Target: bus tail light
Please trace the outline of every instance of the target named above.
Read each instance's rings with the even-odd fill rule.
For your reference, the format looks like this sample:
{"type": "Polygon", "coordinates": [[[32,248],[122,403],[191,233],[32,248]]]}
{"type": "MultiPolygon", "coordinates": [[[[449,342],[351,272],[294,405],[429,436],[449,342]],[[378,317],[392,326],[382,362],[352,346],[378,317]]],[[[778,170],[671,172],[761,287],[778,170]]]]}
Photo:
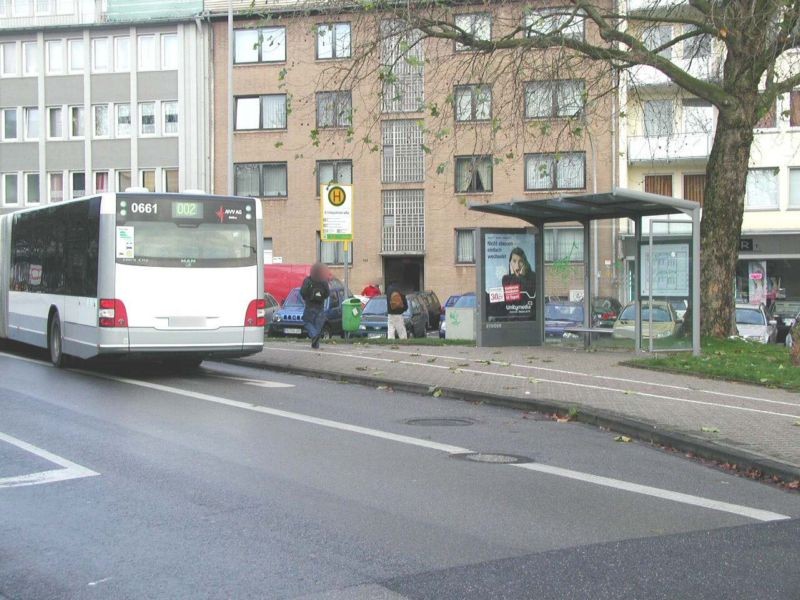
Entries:
{"type": "Polygon", "coordinates": [[[244,325],[248,327],[264,327],[265,325],[266,303],[264,299],[255,299],[250,302],[247,309],[245,317],[244,325]]]}
{"type": "Polygon", "coordinates": [[[128,327],[128,319],[126,309],[124,304],[121,300],[115,299],[100,299],[98,314],[100,327],[128,327]]]}

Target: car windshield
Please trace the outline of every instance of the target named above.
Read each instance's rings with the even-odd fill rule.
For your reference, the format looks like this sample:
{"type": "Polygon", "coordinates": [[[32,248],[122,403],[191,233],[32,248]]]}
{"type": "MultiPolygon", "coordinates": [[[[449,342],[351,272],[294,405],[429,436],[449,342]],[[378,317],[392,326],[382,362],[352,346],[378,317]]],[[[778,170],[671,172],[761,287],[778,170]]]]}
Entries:
{"type": "Polygon", "coordinates": [[[746,325],[765,325],[766,323],[763,313],[758,308],[736,308],[736,323],[746,325]]]}
{"type": "Polygon", "coordinates": [[[455,303],[454,306],[456,308],[474,308],[476,305],[476,296],[473,294],[462,295],[455,303]]]}
{"type": "Polygon", "coordinates": [[[575,322],[579,322],[583,321],[583,307],[579,305],[574,305],[554,304],[553,303],[545,305],[545,320],[563,320],[575,322]]]}
{"type": "MultiPolygon", "coordinates": [[[[652,307],[652,322],[671,322],[672,319],[668,310],[661,307],[652,307]]],[[[635,305],[631,305],[627,306],[619,317],[620,321],[628,320],[632,321],[635,320],[635,305]]],[[[642,311],[642,321],[647,322],[651,321],[650,310],[648,307],[644,307],[642,311]]]]}
{"type": "Polygon", "coordinates": [[[304,302],[300,294],[300,288],[293,288],[287,296],[284,302],[284,308],[291,307],[304,307],[304,302]]]}
{"type": "Polygon", "coordinates": [[[364,309],[363,312],[364,315],[388,315],[387,305],[387,301],[385,297],[376,297],[369,300],[364,309]]]}

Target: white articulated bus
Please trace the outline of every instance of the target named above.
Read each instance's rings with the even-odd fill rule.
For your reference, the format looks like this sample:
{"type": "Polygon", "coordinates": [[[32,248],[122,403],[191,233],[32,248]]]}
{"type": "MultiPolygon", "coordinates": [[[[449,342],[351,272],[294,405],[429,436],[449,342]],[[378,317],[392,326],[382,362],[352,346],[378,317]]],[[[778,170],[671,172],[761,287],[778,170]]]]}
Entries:
{"type": "Polygon", "coordinates": [[[203,358],[245,356],[263,349],[264,321],[262,232],[261,204],[256,199],[195,194],[107,193],[0,216],[0,338],[6,338],[49,349],[51,361],[61,367],[65,356],[90,358],[101,355],[120,355],[175,360],[197,365],[203,358]]]}

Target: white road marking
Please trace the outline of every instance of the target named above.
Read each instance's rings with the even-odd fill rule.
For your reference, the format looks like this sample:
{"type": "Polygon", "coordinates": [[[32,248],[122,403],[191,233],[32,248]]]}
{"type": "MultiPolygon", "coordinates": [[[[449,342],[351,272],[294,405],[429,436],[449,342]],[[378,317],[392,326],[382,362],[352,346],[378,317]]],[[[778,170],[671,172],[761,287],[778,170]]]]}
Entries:
{"type": "Polygon", "coordinates": [[[96,581],[89,582],[87,585],[90,587],[92,587],[102,583],[104,583],[111,580],[113,578],[111,577],[107,577],[96,581]]]}
{"type": "MultiPolygon", "coordinates": [[[[706,401],[655,394],[646,392],[580,383],[567,381],[537,378],[537,381],[557,385],[606,391],[670,401],[686,403],[774,416],[785,417],[793,419],[800,419],[800,414],[785,413],[706,401]]],[[[399,360],[394,361],[390,359],[338,352],[331,356],[336,356],[386,362],[393,362],[427,368],[450,369],[446,366],[399,360]]],[[[527,380],[527,376],[486,371],[459,367],[457,371],[505,378],[527,380]]],[[[290,352],[311,352],[303,349],[288,349],[279,350],[290,352]]],[[[789,404],[799,409],[800,406],[789,404]]]]}
{"type": "Polygon", "coordinates": [[[15,446],[21,449],[62,467],[63,468],[39,472],[19,476],[0,478],[0,488],[17,487],[36,485],[99,475],[98,473],[45,450],[6,434],[0,432],[0,440],[15,446]]]}
{"type": "MultiPolygon", "coordinates": [[[[281,410],[159,384],[103,374],[79,371],[87,375],[163,392],[187,397],[236,408],[347,432],[443,452],[449,454],[465,454],[475,452],[466,448],[331,420],[288,411],[281,410]]],[[[696,496],[577,471],[535,463],[505,466],[531,467],[527,469],[594,484],[680,503],[738,515],[760,521],[788,520],[789,516],[759,509],[718,501],[696,496]]]]}
{"type": "Polygon", "coordinates": [[[236,381],[253,386],[267,388],[290,388],[297,387],[293,384],[289,384],[280,382],[231,376],[220,374],[209,369],[204,369],[208,375],[216,378],[236,381]]]}

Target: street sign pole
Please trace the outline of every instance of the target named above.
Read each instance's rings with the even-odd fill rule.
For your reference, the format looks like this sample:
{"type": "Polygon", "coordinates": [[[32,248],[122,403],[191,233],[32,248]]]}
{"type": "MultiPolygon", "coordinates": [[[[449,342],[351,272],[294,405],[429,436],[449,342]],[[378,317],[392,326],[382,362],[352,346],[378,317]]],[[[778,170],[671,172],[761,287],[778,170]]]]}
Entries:
{"type": "Polygon", "coordinates": [[[350,241],[343,241],[344,261],[344,267],[343,274],[345,291],[346,295],[349,291],[349,273],[350,251],[350,241]]]}
{"type": "Polygon", "coordinates": [[[343,275],[345,289],[349,291],[349,273],[352,250],[351,245],[353,238],[353,226],[352,203],[353,195],[352,186],[335,183],[320,186],[321,210],[321,217],[320,238],[323,243],[336,242],[341,242],[344,256],[343,275]]]}

